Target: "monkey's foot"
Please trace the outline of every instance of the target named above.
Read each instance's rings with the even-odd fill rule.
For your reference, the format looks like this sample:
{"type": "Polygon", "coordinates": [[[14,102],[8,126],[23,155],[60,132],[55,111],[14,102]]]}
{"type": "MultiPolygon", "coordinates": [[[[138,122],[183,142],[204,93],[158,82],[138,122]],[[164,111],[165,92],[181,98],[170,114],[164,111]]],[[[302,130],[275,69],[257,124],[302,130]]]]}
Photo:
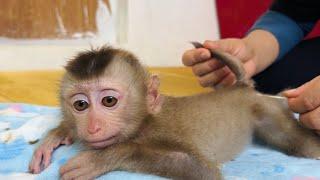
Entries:
{"type": "Polygon", "coordinates": [[[307,150],[303,152],[298,153],[297,155],[300,156],[307,158],[313,159],[320,160],[320,150],[314,151],[312,151],[312,148],[311,150],[307,150]]]}
{"type": "Polygon", "coordinates": [[[316,141],[311,141],[307,142],[301,146],[301,147],[298,153],[296,154],[301,156],[303,157],[308,158],[319,160],[320,160],[320,146],[319,139],[316,139],[316,141]]]}

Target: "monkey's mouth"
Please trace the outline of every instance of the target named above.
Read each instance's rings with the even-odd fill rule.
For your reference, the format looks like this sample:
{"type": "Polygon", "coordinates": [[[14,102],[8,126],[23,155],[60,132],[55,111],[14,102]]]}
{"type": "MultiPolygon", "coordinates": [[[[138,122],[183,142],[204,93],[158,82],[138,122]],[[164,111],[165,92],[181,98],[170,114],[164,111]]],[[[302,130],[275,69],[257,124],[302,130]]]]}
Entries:
{"type": "Polygon", "coordinates": [[[92,141],[87,141],[88,144],[92,147],[96,149],[103,148],[108,146],[116,142],[116,135],[112,136],[102,140],[92,141]]]}

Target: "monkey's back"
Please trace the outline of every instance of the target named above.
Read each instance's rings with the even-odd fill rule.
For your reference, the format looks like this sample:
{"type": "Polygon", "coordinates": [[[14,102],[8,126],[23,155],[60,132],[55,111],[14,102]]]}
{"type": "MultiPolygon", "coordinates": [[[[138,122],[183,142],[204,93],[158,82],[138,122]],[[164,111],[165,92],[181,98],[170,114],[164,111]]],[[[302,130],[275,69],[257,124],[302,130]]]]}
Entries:
{"type": "Polygon", "coordinates": [[[230,157],[233,157],[240,152],[251,140],[253,129],[253,123],[256,118],[252,112],[253,107],[256,101],[252,101],[252,99],[257,97],[257,93],[252,89],[248,87],[243,87],[236,87],[224,89],[208,93],[185,97],[180,97],[176,98],[168,97],[164,105],[164,110],[160,113],[165,113],[166,118],[161,118],[169,127],[166,133],[172,136],[193,146],[192,148],[197,150],[203,156],[210,160],[222,162],[230,160],[230,157]]]}

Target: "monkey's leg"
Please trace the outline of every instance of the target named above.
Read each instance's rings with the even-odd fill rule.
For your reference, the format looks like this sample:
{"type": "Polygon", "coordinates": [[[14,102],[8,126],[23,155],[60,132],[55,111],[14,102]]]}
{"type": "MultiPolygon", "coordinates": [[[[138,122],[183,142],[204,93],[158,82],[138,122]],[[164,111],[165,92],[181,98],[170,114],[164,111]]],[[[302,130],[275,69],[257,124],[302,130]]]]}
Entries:
{"type": "Polygon", "coordinates": [[[310,158],[320,159],[320,137],[316,135],[313,131],[304,127],[296,121],[289,109],[281,102],[272,101],[272,104],[268,103],[268,107],[257,106],[256,111],[260,119],[255,122],[256,128],[255,133],[258,137],[265,141],[269,144],[274,146],[284,151],[289,154],[310,158]]]}
{"type": "Polygon", "coordinates": [[[222,177],[220,171],[217,164],[211,165],[211,166],[203,162],[187,153],[181,151],[165,149],[161,149],[154,147],[139,147],[133,152],[132,156],[127,159],[128,160],[119,166],[125,170],[139,172],[155,174],[166,177],[174,179],[188,179],[193,180],[204,179],[221,179],[222,177]]]}
{"type": "Polygon", "coordinates": [[[206,180],[221,179],[221,175],[218,166],[211,167],[202,163],[188,154],[181,151],[173,151],[169,149],[160,148],[152,146],[148,146],[132,143],[127,143],[123,144],[118,144],[107,148],[103,150],[92,150],[81,153],[77,156],[69,161],[59,170],[63,179],[71,179],[76,178],[89,179],[94,178],[110,171],[119,170],[153,174],[174,179],[206,180]]]}
{"type": "Polygon", "coordinates": [[[44,169],[48,167],[51,161],[53,151],[59,146],[62,145],[69,145],[73,143],[71,136],[71,132],[66,121],[62,121],[60,125],[56,128],[50,131],[43,141],[40,145],[35,151],[33,155],[32,160],[29,165],[29,171],[32,173],[39,173],[44,169]]]}

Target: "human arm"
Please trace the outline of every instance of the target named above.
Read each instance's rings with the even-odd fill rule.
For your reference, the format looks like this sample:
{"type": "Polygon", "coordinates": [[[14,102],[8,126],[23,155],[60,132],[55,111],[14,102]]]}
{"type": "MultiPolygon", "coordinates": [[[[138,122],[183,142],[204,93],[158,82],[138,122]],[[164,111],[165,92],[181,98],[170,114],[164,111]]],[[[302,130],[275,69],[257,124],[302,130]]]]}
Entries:
{"type": "MultiPolygon", "coordinates": [[[[297,21],[300,19],[294,19],[284,14],[276,11],[277,9],[273,10],[272,6],[271,10],[266,12],[255,24],[248,34],[243,39],[224,39],[216,41],[208,41],[204,44],[212,44],[205,46],[211,48],[219,48],[239,58],[244,63],[244,67],[247,73],[247,77],[251,77],[256,74],[262,71],[275,61],[283,56],[308,34],[314,25],[314,20],[306,21],[297,21]]],[[[184,52],[183,59],[184,65],[192,67],[194,73],[198,78],[201,85],[206,87],[216,85],[218,84],[223,86],[233,84],[235,80],[234,75],[225,67],[220,63],[210,58],[209,52],[204,49],[193,50],[195,49],[184,52]]],[[[288,5],[292,6],[291,0],[288,5]]]]}

